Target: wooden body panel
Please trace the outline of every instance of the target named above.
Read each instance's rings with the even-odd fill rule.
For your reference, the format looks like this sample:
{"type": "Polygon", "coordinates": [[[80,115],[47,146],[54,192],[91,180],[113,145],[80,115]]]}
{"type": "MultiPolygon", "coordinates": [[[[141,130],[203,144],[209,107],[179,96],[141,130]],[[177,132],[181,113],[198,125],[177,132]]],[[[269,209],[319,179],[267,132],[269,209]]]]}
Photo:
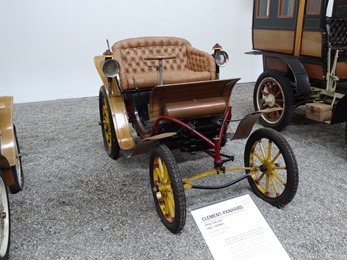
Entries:
{"type": "Polygon", "coordinates": [[[16,163],[16,154],[14,144],[15,146],[15,139],[13,125],[13,97],[9,96],[0,97],[0,123],[1,153],[9,162],[10,166],[14,166],[16,163]]]}
{"type": "Polygon", "coordinates": [[[305,56],[322,57],[322,34],[321,32],[311,31],[304,31],[302,35],[301,51],[300,54],[305,56]]]}
{"type": "Polygon", "coordinates": [[[275,70],[280,71],[284,73],[287,73],[288,71],[288,67],[287,63],[286,63],[282,60],[278,58],[266,56],[265,59],[265,63],[266,69],[271,70],[275,70]]]}
{"type": "Polygon", "coordinates": [[[294,41],[295,35],[294,31],[279,30],[275,30],[253,29],[253,48],[256,49],[261,50],[278,52],[288,54],[293,54],[294,50],[294,41]]]}
{"type": "MultiPolygon", "coordinates": [[[[199,100],[203,100],[202,104],[208,104],[209,100],[213,103],[216,103],[216,98],[221,98],[224,102],[224,110],[229,105],[231,92],[236,83],[240,79],[223,80],[215,80],[200,82],[168,85],[158,86],[153,89],[150,99],[149,111],[150,121],[153,121],[160,116],[165,114],[165,110],[166,104],[169,104],[169,109],[172,111],[176,110],[175,115],[179,114],[178,111],[184,101],[192,101],[193,103],[199,100]],[[174,107],[176,102],[176,108],[174,107]]],[[[218,99],[218,114],[221,109],[220,99],[218,99]]],[[[205,109],[205,115],[212,115],[211,112],[205,109]]]]}
{"type": "Polygon", "coordinates": [[[339,79],[347,79],[347,62],[338,62],[337,65],[336,70],[336,74],[338,78],[339,76],[339,79]]]}
{"type": "Polygon", "coordinates": [[[307,73],[310,79],[311,78],[319,80],[324,80],[325,75],[324,71],[323,66],[322,64],[315,64],[307,63],[303,63],[303,67],[304,66],[307,73]]]}

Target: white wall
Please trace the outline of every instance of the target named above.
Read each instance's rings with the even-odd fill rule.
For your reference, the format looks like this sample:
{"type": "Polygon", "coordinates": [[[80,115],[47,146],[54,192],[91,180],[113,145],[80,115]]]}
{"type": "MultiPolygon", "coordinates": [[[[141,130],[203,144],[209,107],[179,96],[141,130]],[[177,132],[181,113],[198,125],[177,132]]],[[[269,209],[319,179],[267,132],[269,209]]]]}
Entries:
{"type": "Polygon", "coordinates": [[[143,36],[176,36],[188,39],[194,47],[210,52],[212,47],[216,42],[220,43],[229,54],[231,62],[221,70],[221,78],[238,77],[242,78],[241,82],[255,81],[261,70],[261,58],[243,53],[251,50],[251,24],[252,0],[177,0],[173,1],[157,0],[130,0],[124,1],[108,0],[3,0],[0,7],[0,95],[14,95],[15,103],[90,96],[97,96],[101,83],[93,63],[93,57],[102,53],[106,48],[106,37],[111,43],[125,38],[143,36]]]}

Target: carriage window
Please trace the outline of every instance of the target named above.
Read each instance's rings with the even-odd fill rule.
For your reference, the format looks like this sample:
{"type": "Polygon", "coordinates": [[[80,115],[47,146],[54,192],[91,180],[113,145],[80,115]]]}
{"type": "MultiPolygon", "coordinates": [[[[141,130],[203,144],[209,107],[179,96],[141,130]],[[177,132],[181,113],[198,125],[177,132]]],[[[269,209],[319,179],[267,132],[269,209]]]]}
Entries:
{"type": "Polygon", "coordinates": [[[270,0],[257,0],[257,12],[256,17],[259,18],[268,18],[269,16],[269,4],[270,0]]]}
{"type": "Polygon", "coordinates": [[[294,16],[294,12],[295,0],[280,0],[279,5],[279,12],[278,16],[281,18],[285,18],[292,17],[294,16]]]}
{"type": "Polygon", "coordinates": [[[306,14],[311,15],[315,15],[320,14],[321,2],[321,0],[309,0],[307,1],[306,10],[306,14]]]}

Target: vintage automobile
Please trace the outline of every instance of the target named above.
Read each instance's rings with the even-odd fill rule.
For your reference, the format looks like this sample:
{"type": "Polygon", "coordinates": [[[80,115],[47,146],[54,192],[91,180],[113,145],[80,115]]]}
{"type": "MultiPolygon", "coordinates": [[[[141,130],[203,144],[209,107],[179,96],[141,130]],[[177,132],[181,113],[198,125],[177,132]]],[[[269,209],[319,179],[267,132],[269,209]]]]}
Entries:
{"type": "Polygon", "coordinates": [[[223,154],[221,150],[228,140],[244,139],[248,137],[254,124],[259,117],[262,111],[249,114],[241,120],[235,132],[228,131],[231,120],[230,96],[233,88],[239,79],[219,79],[219,68],[228,62],[228,54],[216,43],[213,55],[195,48],[185,39],[174,37],[140,37],[118,41],[106,50],[103,55],[95,56],[94,61],[98,72],[103,82],[99,94],[100,123],[106,152],[112,159],[117,159],[122,155],[128,157],[144,153],[150,153],[149,172],[153,196],[158,214],[167,229],[174,233],[181,231],[185,225],[186,215],[186,200],[184,190],[189,188],[204,189],[218,189],[227,187],[247,178],[254,193],[267,202],[277,207],[281,207],[289,203],[295,195],[298,184],[298,169],[296,160],[292,150],[287,142],[276,130],[262,128],[253,132],[247,140],[244,153],[244,166],[234,166],[226,165],[234,160],[234,156],[223,154]],[[204,152],[214,160],[213,169],[202,173],[182,178],[179,169],[172,152],[174,149],[188,153],[204,152]],[[247,172],[223,185],[201,185],[200,179],[213,175],[221,175],[231,171],[247,172]]]}
{"type": "Polygon", "coordinates": [[[7,188],[9,188],[10,192],[13,194],[17,193],[23,189],[24,180],[23,175],[20,152],[15,127],[13,123],[13,97],[9,96],[0,97],[0,259],[7,259],[9,255],[11,227],[10,222],[10,207],[7,188]]]}
{"type": "MultiPolygon", "coordinates": [[[[252,42],[254,51],[248,53],[262,55],[263,61],[263,72],[258,78],[255,85],[253,98],[255,110],[260,110],[277,107],[283,109],[267,113],[263,113],[260,117],[260,122],[265,126],[280,130],[285,128],[292,118],[294,109],[302,105],[306,105],[306,117],[318,121],[333,124],[347,122],[347,0],[278,0],[274,1],[266,0],[254,0],[253,11],[252,42]]],[[[347,124],[344,132],[347,140],[347,124]]]]}

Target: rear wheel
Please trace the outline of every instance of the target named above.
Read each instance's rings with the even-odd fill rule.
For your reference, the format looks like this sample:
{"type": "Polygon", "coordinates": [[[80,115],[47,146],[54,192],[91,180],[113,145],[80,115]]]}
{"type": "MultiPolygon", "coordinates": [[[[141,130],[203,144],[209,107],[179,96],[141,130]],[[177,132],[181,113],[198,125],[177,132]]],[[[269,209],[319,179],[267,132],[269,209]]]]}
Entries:
{"type": "Polygon", "coordinates": [[[254,167],[255,169],[248,178],[249,183],[254,194],[276,207],[282,207],[289,203],[294,197],[296,193],[298,185],[298,168],[295,156],[291,148],[287,142],[276,130],[263,128],[253,132],[247,141],[245,149],[245,167],[254,167]]]}
{"type": "Polygon", "coordinates": [[[150,156],[150,179],[153,196],[158,213],[164,225],[173,233],[177,233],[182,230],[185,224],[186,216],[186,202],[184,190],[180,174],[175,160],[171,152],[166,146],[161,144],[153,150],[150,156]]]}
{"type": "Polygon", "coordinates": [[[13,174],[14,182],[15,182],[13,185],[9,186],[10,192],[13,194],[17,193],[23,190],[24,182],[24,177],[22,169],[21,157],[16,130],[15,126],[13,126],[14,132],[14,139],[15,143],[14,147],[15,147],[16,160],[16,164],[13,166],[11,168],[13,174]]]}
{"type": "Polygon", "coordinates": [[[295,102],[293,91],[291,87],[290,83],[287,77],[280,72],[272,71],[264,71],[259,77],[255,85],[253,96],[253,100],[254,106],[256,111],[265,109],[270,108],[278,108],[283,109],[276,111],[267,113],[263,113],[260,117],[260,122],[263,126],[272,128],[280,131],[286,127],[291,120],[293,113],[295,102]]]}
{"type": "Polygon", "coordinates": [[[8,259],[9,254],[10,242],[10,210],[8,197],[8,193],[3,179],[1,175],[0,180],[0,258],[1,260],[6,259],[8,259]]]}
{"type": "Polygon", "coordinates": [[[120,157],[120,148],[118,143],[114,126],[111,112],[109,103],[107,97],[106,91],[104,87],[101,87],[99,94],[99,105],[100,117],[100,121],[104,143],[104,146],[106,151],[110,158],[117,159],[120,157]]]}

